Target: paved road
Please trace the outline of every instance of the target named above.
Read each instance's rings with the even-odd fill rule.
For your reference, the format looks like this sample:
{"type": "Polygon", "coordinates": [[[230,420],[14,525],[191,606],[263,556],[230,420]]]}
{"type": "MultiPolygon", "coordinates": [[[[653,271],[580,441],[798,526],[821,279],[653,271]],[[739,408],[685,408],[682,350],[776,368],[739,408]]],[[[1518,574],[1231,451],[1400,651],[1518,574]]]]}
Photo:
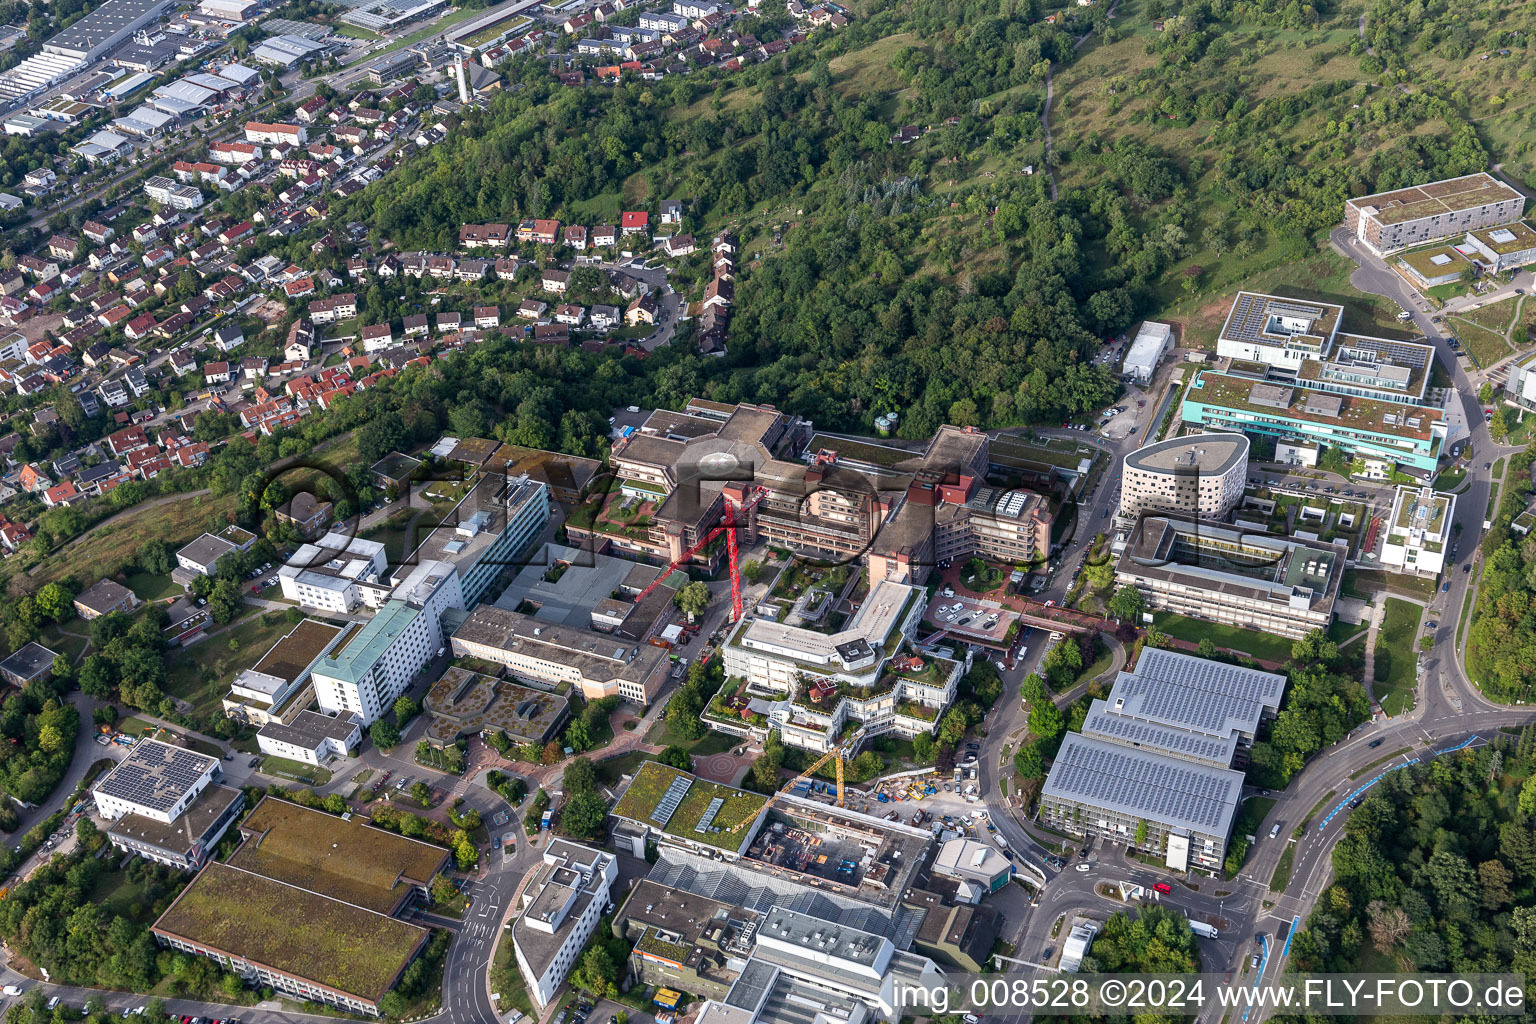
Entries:
{"type": "MultiPolygon", "coordinates": [[[[1243,872],[1229,883],[1205,878],[1183,882],[1166,872],[1127,858],[1120,848],[1097,843],[1087,872],[1075,871],[1076,857],[1063,873],[1046,868],[1050,881],[1018,933],[1016,955],[1029,962],[1059,950],[1065,935],[1050,935],[1057,918],[1083,913],[1102,919],[1120,906],[1093,893],[1096,882],[1121,880],[1149,887],[1157,881],[1169,881],[1174,891],[1161,901],[1194,918],[1221,922],[1218,940],[1200,940],[1208,971],[1235,971],[1257,950],[1256,933],[1279,939],[1297,917],[1304,923],[1329,878],[1331,846],[1342,833],[1351,797],[1392,765],[1416,758],[1422,761],[1463,744],[1484,742],[1502,727],[1536,722],[1536,712],[1487,702],[1467,675],[1455,649],[1456,626],[1474,574],[1460,569],[1473,564],[1492,485],[1481,465],[1518,449],[1493,444],[1475,395],[1479,381],[1468,377],[1417,295],[1396,275],[1357,246],[1346,233],[1335,232],[1334,244],[1360,265],[1351,282],[1361,291],[1388,296],[1413,313],[1414,324],[1436,348],[1437,357],[1450,371],[1457,394],[1451,399],[1466,425],[1474,461],[1468,482],[1458,497],[1454,522],[1460,559],[1445,576],[1450,591],[1436,591],[1425,616],[1443,623],[1425,660],[1415,709],[1397,718],[1366,723],[1297,775],[1257,831],[1258,841],[1243,872]],[[1291,880],[1282,896],[1269,892],[1269,883],[1286,847],[1295,842],[1291,880]],[[1316,806],[1320,808],[1299,841],[1289,837],[1316,806]],[[1267,836],[1278,825],[1278,839],[1267,836]]],[[[1007,804],[989,781],[1007,736],[1024,721],[1014,687],[1027,664],[1004,680],[1009,684],[986,742],[982,793],[995,821],[1014,848],[1037,858],[1039,848],[1007,814],[1007,804]]],[[[1304,487],[1311,474],[1274,468],[1252,472],[1287,490],[1304,487]]],[[[1338,488],[1368,493],[1367,500],[1378,509],[1389,500],[1390,487],[1337,481],[1338,488]]],[[[1283,970],[1283,956],[1278,942],[1261,968],[1266,975],[1283,970]]],[[[1113,496],[1103,492],[1085,502],[1091,521],[1113,496]]],[[[1065,575],[1054,580],[1046,595],[1064,593],[1068,581],[1065,575]]],[[[1112,452],[1125,446],[1106,441],[1100,446],[1112,452]]],[[[1071,550],[1060,564],[1074,564],[1071,550]]]]}

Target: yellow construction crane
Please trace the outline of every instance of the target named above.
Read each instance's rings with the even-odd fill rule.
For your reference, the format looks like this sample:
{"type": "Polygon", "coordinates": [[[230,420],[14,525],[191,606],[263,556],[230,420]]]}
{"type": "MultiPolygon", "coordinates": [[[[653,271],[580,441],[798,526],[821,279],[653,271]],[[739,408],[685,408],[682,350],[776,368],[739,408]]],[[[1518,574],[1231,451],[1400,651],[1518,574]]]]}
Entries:
{"type": "Polygon", "coordinates": [[[809,779],[830,760],[836,758],[836,806],[845,806],[845,770],[847,760],[856,749],[865,731],[861,728],[853,733],[845,743],[836,746],[825,753],[799,775],[787,783],[776,796],[787,792],[802,781],[809,779]]]}
{"type": "MultiPolygon", "coordinates": [[[[856,750],[865,730],[861,727],[850,736],[848,740],[823,754],[815,762],[769,797],[764,806],[770,806],[778,798],[803,781],[807,780],[830,760],[836,757],[836,806],[841,807],[845,806],[845,766],[847,758],[856,750]]],[[[756,815],[724,830],[728,834],[733,834],[756,820],[756,815]]]]}

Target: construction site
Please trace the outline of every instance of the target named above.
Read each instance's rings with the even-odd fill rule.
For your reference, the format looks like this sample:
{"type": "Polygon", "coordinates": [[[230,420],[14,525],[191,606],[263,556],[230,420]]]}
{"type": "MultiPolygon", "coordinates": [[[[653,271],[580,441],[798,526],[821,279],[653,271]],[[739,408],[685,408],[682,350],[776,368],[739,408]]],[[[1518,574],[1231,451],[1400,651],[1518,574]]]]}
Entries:
{"type": "Polygon", "coordinates": [[[893,904],[920,864],[932,838],[926,829],[918,830],[786,795],[775,802],[764,825],[745,852],[744,859],[807,884],[843,892],[875,905],[893,904]]]}

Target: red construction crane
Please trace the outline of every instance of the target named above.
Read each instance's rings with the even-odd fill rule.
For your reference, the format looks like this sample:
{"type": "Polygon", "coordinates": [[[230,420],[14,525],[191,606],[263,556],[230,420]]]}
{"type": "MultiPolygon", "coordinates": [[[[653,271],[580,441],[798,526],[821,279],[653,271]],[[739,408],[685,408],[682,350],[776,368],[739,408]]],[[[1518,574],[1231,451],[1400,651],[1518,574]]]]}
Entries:
{"type": "Polygon", "coordinates": [[[719,523],[688,548],[634,599],[639,604],[674,571],[684,567],[692,557],[724,533],[727,539],[728,563],[732,602],[731,622],[739,621],[743,616],[738,543],[738,516],[744,519],[766,494],[765,490],[747,485],[728,484],[723,489],[724,506],[719,523]]]}

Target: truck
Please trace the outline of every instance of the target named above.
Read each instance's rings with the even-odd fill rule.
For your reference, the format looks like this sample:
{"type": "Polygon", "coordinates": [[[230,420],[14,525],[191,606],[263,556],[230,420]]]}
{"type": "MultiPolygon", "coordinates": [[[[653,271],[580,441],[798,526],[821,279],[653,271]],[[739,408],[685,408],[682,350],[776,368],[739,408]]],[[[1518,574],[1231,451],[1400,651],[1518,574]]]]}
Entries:
{"type": "Polygon", "coordinates": [[[1208,924],[1190,918],[1189,924],[1192,931],[1198,936],[1209,939],[1214,940],[1219,937],[1218,929],[1208,924]]]}
{"type": "Polygon", "coordinates": [[[552,810],[547,809],[542,813],[541,824],[541,831],[547,831],[551,829],[552,825],[552,810]]]}

